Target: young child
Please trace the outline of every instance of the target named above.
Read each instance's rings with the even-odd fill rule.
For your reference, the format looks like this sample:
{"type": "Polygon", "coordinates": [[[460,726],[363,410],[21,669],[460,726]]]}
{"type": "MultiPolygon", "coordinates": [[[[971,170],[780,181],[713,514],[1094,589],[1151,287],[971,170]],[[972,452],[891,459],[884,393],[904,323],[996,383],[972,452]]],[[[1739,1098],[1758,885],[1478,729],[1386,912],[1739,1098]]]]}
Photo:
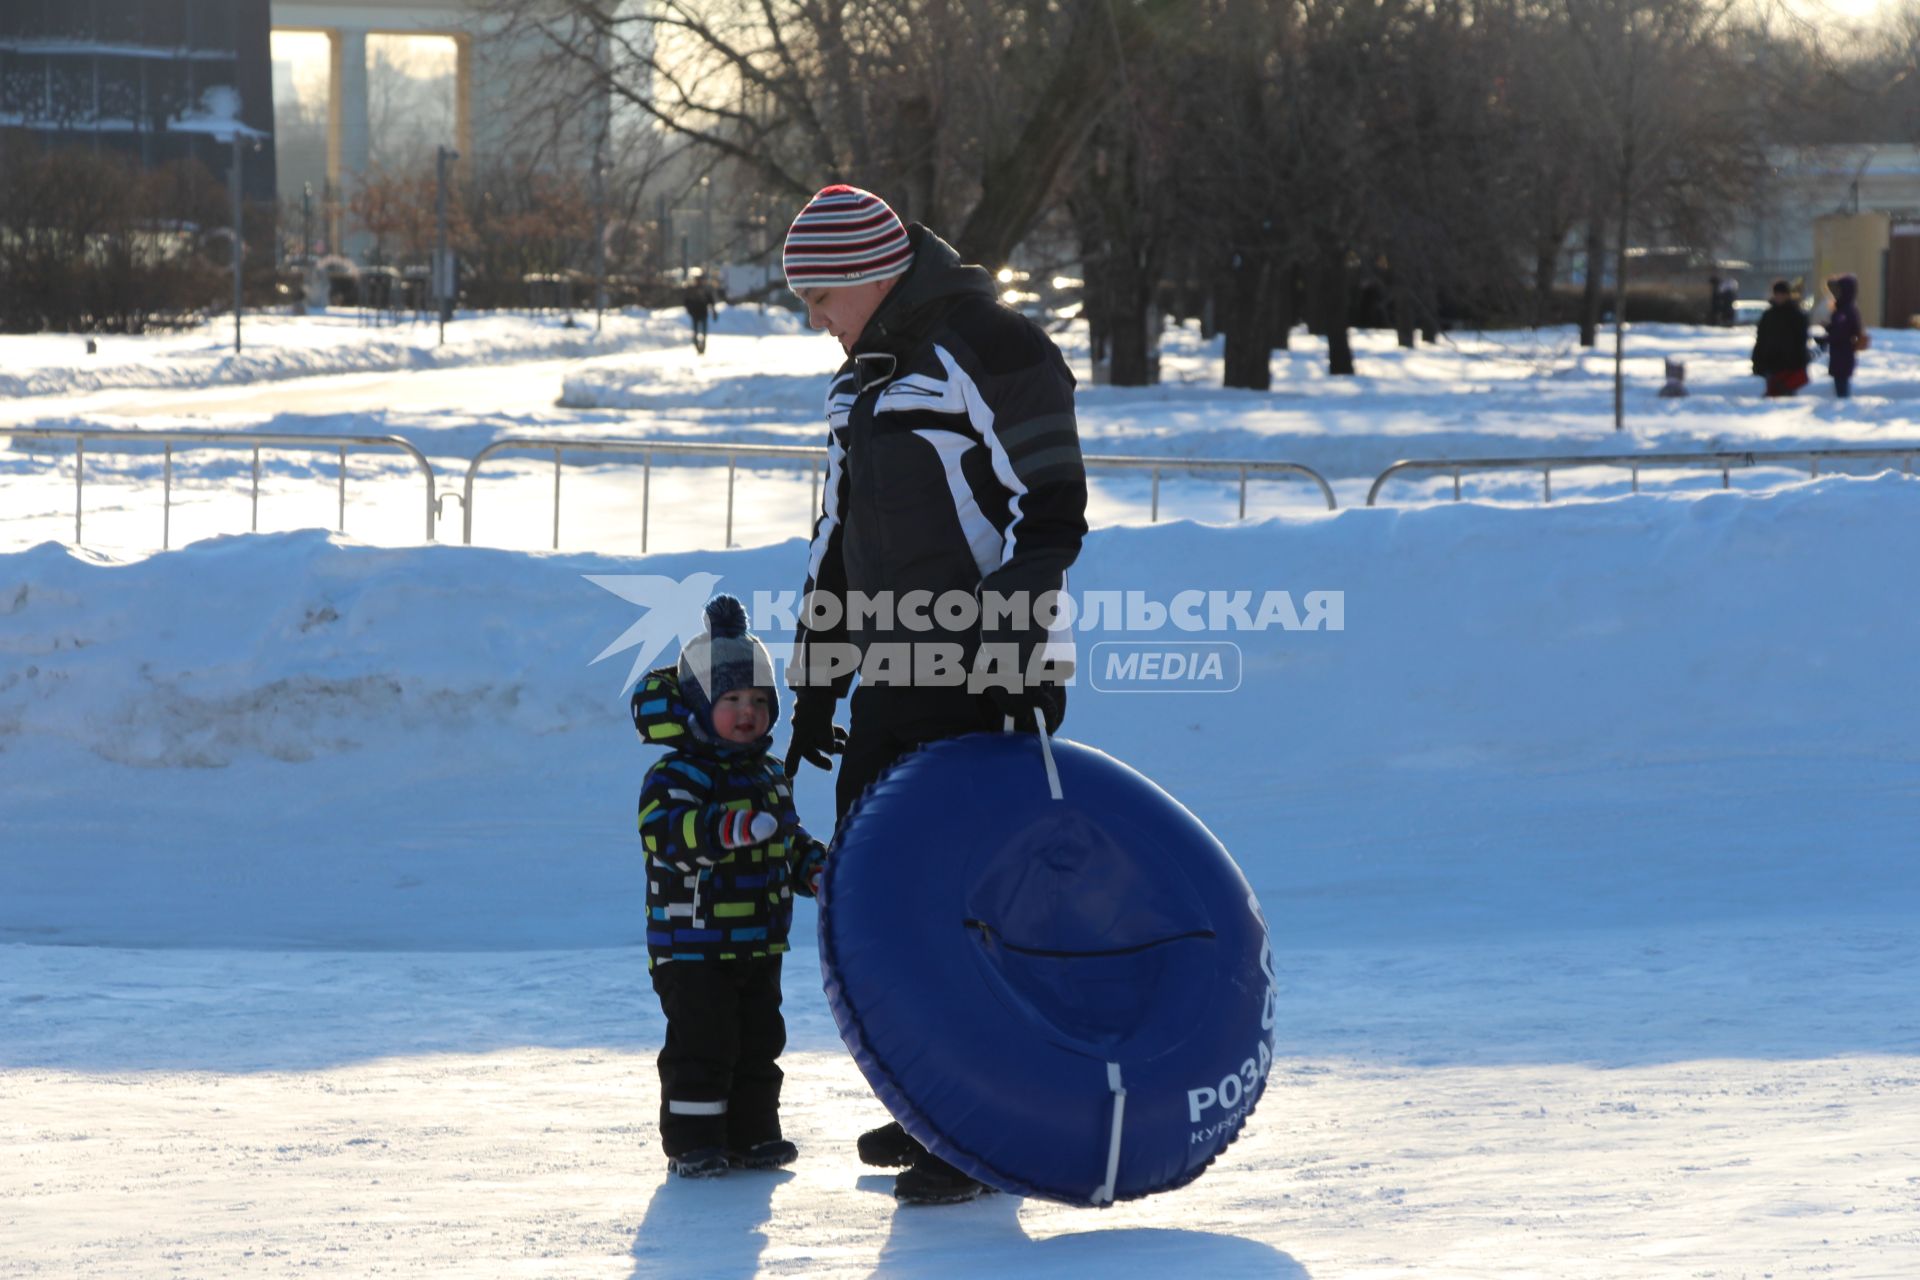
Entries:
{"type": "Polygon", "coordinates": [[[638,828],[647,857],[649,970],[668,1025],[658,1064],[661,1088],[660,1129],[670,1168],[682,1177],[712,1177],[736,1168],[771,1169],[793,1162],[798,1150],[782,1137],[778,1109],[783,1073],[775,1061],[786,1043],[779,982],[795,891],[813,895],[826,850],[799,825],[787,777],[768,752],[778,707],[771,660],[736,598],[720,594],[706,606],[706,633],[686,643],[678,666],[650,671],[630,700],[634,724],[644,742],[672,749],[647,772],[639,799],[638,828]]]}

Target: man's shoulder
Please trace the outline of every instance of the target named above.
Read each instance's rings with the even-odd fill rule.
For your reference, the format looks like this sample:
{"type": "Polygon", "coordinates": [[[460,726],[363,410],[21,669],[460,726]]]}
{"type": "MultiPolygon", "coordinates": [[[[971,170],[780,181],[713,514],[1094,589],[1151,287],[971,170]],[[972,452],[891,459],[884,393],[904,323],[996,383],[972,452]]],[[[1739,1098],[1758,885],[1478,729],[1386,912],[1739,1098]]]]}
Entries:
{"type": "Polygon", "coordinates": [[[1047,333],[1030,318],[986,295],[973,295],[961,301],[946,317],[942,345],[960,350],[983,373],[995,377],[1018,372],[1065,359],[1047,333]]]}

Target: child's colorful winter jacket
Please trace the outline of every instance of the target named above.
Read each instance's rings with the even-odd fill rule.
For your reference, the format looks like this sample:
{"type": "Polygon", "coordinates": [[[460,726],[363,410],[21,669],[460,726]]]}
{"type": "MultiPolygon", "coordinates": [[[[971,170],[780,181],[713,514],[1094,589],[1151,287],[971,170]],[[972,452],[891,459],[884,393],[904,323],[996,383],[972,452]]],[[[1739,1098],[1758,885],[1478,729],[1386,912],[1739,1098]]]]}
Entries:
{"type": "Polygon", "coordinates": [[[785,772],[770,754],[771,733],[748,745],[717,742],[704,732],[680,692],[678,671],[668,666],[649,673],[631,697],[633,723],[644,742],[672,749],[647,772],[639,800],[638,827],[647,859],[649,968],[664,962],[748,959],[786,952],[794,891],[810,896],[826,852],[800,825],[785,772]]]}

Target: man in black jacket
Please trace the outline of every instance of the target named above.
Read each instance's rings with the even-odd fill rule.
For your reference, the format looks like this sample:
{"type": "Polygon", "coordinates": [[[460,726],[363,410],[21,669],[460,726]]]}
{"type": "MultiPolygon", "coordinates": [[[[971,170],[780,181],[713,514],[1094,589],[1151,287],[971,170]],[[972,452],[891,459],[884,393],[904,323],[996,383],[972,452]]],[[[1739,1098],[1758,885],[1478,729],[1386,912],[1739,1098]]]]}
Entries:
{"type": "Polygon", "coordinates": [[[1809,320],[1792,296],[1790,284],[1785,279],[1773,281],[1769,308],[1759,319],[1752,357],[1752,372],[1766,379],[1766,397],[1790,396],[1808,382],[1807,368],[1810,362],[1808,347],[1809,320]]]}
{"type": "MultiPolygon", "coordinates": [[[[999,302],[992,276],[921,225],[905,226],[881,198],[851,186],[830,186],[813,197],[789,230],[783,256],[788,284],[808,306],[810,326],[835,336],[848,356],[828,386],[829,469],[814,530],[790,677],[795,692],[788,774],[803,760],[825,769],[842,753],[835,800],[840,817],[899,756],[931,740],[1005,727],[1057,729],[1064,715],[1071,647],[1049,630],[1050,608],[1085,537],[1086,484],[1074,414],[1074,380],[1058,349],[1039,326],[999,302]],[[856,676],[848,732],[833,725],[834,709],[856,676]]],[[[891,1125],[861,1137],[860,1154],[869,1164],[912,1165],[896,1179],[896,1196],[920,1204],[971,1199],[982,1188],[891,1125]]]]}

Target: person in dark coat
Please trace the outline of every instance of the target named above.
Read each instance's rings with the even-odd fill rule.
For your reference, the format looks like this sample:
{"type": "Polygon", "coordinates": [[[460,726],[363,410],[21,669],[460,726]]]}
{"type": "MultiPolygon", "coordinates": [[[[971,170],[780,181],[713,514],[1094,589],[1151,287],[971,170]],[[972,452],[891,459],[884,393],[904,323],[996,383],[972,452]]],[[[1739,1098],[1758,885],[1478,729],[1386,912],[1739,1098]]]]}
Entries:
{"type": "Polygon", "coordinates": [[[1869,340],[1856,301],[1859,282],[1851,272],[1830,277],[1826,283],[1834,301],[1832,313],[1825,326],[1829,352],[1829,371],[1834,383],[1836,398],[1848,398],[1858,351],[1866,349],[1869,340]]]}
{"type": "Polygon", "coordinates": [[[702,272],[696,270],[683,292],[682,299],[683,305],[692,323],[695,349],[703,354],[707,340],[710,314],[717,309],[717,296],[702,272]]]}
{"type": "MultiPolygon", "coordinates": [[[[1066,708],[1065,644],[1039,617],[1038,601],[1062,590],[1085,533],[1086,480],[1075,419],[1074,380],[1058,348],[1038,324],[1001,303],[993,277],[921,224],[905,225],[880,196],[837,184],[817,193],[793,222],[782,253],[787,284],[807,306],[810,328],[832,334],[847,356],[827,388],[829,468],[813,536],[789,680],[796,688],[787,772],[806,762],[824,769],[841,754],[835,804],[842,819],[869,785],[902,755],[928,742],[979,731],[1058,729],[1066,708]],[[841,607],[856,597],[899,603],[882,618],[841,607]],[[847,731],[833,724],[837,700],[846,695],[858,670],[847,731]],[[991,601],[1034,604],[1030,617],[992,612],[991,601]],[[881,666],[887,654],[900,655],[902,680],[881,666]]],[[[861,1136],[857,1151],[869,1165],[910,1166],[895,1179],[895,1197],[916,1204],[960,1202],[981,1194],[984,1186],[927,1151],[895,1122],[861,1136]]]]}
{"type": "Polygon", "coordinates": [[[1769,397],[1790,396],[1808,383],[1807,368],[1810,362],[1808,347],[1809,320],[1792,295],[1790,284],[1784,279],[1773,282],[1769,308],[1759,319],[1752,357],[1752,373],[1766,379],[1765,395],[1769,397]]]}

